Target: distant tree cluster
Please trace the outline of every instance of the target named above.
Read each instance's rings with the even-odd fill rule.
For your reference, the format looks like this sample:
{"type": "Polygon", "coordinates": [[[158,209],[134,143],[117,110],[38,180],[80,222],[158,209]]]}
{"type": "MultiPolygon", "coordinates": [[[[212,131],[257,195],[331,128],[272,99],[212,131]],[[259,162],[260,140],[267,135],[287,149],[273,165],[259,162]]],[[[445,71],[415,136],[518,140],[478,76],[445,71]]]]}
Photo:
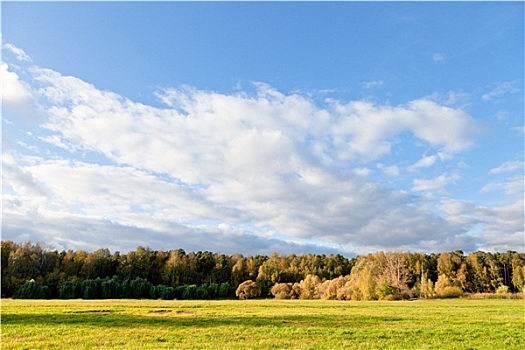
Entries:
{"type": "Polygon", "coordinates": [[[100,249],[90,253],[82,250],[56,251],[40,243],[34,244],[27,242],[21,244],[10,241],[1,241],[1,297],[30,298],[96,299],[119,298],[187,299],[208,299],[237,297],[241,299],[272,296],[283,299],[392,300],[408,298],[449,297],[459,296],[465,293],[510,293],[525,292],[525,254],[510,251],[503,253],[474,252],[466,256],[460,251],[435,254],[400,252],[380,252],[348,259],[340,255],[280,255],[275,253],[270,256],[262,255],[244,257],[240,254],[228,255],[209,252],[193,252],[187,253],[183,250],[158,251],[140,246],[127,254],[112,253],[107,249],[100,249]]]}
{"type": "Polygon", "coordinates": [[[443,298],[459,297],[466,293],[494,293],[525,292],[525,255],[512,252],[491,254],[482,252],[475,252],[465,257],[461,251],[427,255],[419,253],[397,252],[380,252],[358,257],[350,274],[332,279],[322,280],[317,275],[309,275],[299,283],[278,283],[270,290],[276,299],[295,299],[370,300],[395,300],[438,297],[443,298]]]}

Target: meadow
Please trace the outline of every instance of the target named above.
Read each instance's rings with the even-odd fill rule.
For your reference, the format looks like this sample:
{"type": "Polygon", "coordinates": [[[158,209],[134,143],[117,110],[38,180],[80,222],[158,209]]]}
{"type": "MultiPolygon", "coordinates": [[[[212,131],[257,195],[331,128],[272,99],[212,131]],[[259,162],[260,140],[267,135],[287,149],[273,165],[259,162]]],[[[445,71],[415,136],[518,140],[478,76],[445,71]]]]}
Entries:
{"type": "Polygon", "coordinates": [[[384,302],[351,302],[316,300],[262,300],[181,301],[143,300],[24,300],[2,299],[1,321],[2,349],[236,349],[521,349],[525,349],[525,300],[477,300],[463,299],[384,302]]]}

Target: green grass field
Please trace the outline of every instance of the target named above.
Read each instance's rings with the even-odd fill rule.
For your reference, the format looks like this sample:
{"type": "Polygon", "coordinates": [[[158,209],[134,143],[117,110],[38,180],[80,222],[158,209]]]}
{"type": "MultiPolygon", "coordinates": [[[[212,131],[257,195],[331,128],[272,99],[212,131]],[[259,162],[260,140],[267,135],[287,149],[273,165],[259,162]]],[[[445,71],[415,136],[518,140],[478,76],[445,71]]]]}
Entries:
{"type": "Polygon", "coordinates": [[[521,349],[525,349],[525,300],[432,300],[393,302],[360,302],[283,300],[213,301],[88,300],[19,300],[3,299],[1,317],[2,349],[234,349],[521,349]]]}

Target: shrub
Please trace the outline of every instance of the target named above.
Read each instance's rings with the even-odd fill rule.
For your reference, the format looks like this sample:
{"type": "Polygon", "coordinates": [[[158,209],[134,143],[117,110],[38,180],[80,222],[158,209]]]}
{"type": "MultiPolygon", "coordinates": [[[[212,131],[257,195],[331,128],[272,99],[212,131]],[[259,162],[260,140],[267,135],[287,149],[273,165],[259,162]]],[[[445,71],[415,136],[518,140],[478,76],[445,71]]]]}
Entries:
{"type": "Polygon", "coordinates": [[[83,299],[98,299],[101,297],[100,288],[101,282],[99,278],[95,279],[96,280],[90,279],[84,280],[80,285],[80,289],[81,295],[83,299]]]}
{"type": "Polygon", "coordinates": [[[292,284],[290,283],[278,283],[273,286],[271,290],[271,294],[277,299],[289,299],[291,298],[292,284]]]}
{"type": "Polygon", "coordinates": [[[505,285],[502,285],[497,288],[496,293],[501,294],[505,294],[510,292],[509,287],[505,285]]]}
{"type": "Polygon", "coordinates": [[[161,299],[166,300],[173,300],[175,296],[174,288],[172,287],[165,287],[162,291],[160,297],[161,299]]]}
{"type": "Polygon", "coordinates": [[[208,291],[208,289],[206,285],[202,285],[202,286],[197,287],[196,292],[196,298],[200,300],[203,300],[210,299],[210,295],[208,291]]]}
{"type": "Polygon", "coordinates": [[[318,287],[321,283],[319,277],[315,275],[309,274],[299,284],[301,292],[300,295],[300,299],[319,299],[320,295],[318,291],[318,287]]]}
{"type": "Polygon", "coordinates": [[[383,282],[379,287],[377,291],[379,296],[379,299],[390,300],[400,300],[396,297],[399,293],[399,289],[393,286],[386,282],[383,282]]]}
{"type": "Polygon", "coordinates": [[[227,297],[230,293],[230,284],[227,282],[223,282],[219,287],[218,292],[218,296],[222,298],[227,297]]]}
{"type": "Polygon", "coordinates": [[[212,283],[207,286],[207,291],[210,299],[214,299],[218,297],[219,287],[220,286],[216,283],[212,283]]]}
{"type": "Polygon", "coordinates": [[[261,292],[261,289],[259,285],[255,282],[251,280],[247,280],[239,285],[235,293],[238,298],[242,300],[245,299],[254,298],[260,296],[261,292]]]}
{"type": "Polygon", "coordinates": [[[115,277],[110,279],[106,279],[101,282],[101,297],[105,299],[114,299],[121,298],[122,296],[122,289],[120,280],[115,277]]]}
{"type": "Polygon", "coordinates": [[[188,300],[192,300],[197,298],[197,286],[193,284],[194,285],[190,285],[186,286],[184,291],[182,295],[182,299],[188,300]]]}
{"type": "Polygon", "coordinates": [[[347,280],[344,276],[340,276],[334,279],[330,280],[329,279],[329,283],[323,294],[320,298],[327,300],[333,300],[337,299],[338,290],[344,286],[347,280]]]}
{"type": "Polygon", "coordinates": [[[467,297],[471,299],[525,299],[525,294],[523,293],[470,293],[472,294],[467,294],[467,297]]]}
{"type": "Polygon", "coordinates": [[[463,296],[463,292],[460,287],[454,286],[448,286],[444,288],[439,292],[438,296],[441,298],[458,298],[463,296]]]}
{"type": "Polygon", "coordinates": [[[22,285],[18,290],[14,293],[13,298],[26,299],[46,299],[50,298],[50,290],[48,286],[40,286],[33,280],[31,280],[22,285]]]}
{"type": "Polygon", "coordinates": [[[186,287],[185,285],[181,285],[174,288],[174,299],[180,300],[183,299],[183,296],[186,289],[186,287]]]}
{"type": "Polygon", "coordinates": [[[95,299],[96,296],[94,288],[90,286],[86,286],[88,287],[85,287],[83,293],[82,298],[85,299],[95,299]]]}
{"type": "Polygon", "coordinates": [[[51,297],[51,292],[50,288],[46,285],[44,285],[40,287],[39,296],[40,299],[50,299],[51,297]]]}
{"type": "Polygon", "coordinates": [[[74,281],[67,281],[62,284],[59,288],[58,293],[59,291],[59,298],[64,299],[73,299],[78,298],[80,297],[79,293],[80,289],[79,284],[78,282],[73,280],[74,281]]]}
{"type": "Polygon", "coordinates": [[[139,277],[138,277],[133,280],[129,282],[129,295],[130,297],[135,299],[150,298],[150,294],[149,294],[152,284],[148,281],[139,277]]]}
{"type": "Polygon", "coordinates": [[[167,287],[161,284],[156,286],[151,286],[150,291],[150,297],[154,299],[173,300],[175,295],[173,287],[167,287]]]}

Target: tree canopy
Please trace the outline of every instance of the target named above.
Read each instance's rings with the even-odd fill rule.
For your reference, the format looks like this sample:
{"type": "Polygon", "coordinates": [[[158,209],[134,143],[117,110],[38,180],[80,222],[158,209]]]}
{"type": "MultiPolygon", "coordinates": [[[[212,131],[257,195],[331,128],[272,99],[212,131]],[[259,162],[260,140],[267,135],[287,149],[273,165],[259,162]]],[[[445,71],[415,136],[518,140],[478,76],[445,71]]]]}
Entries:
{"type": "Polygon", "coordinates": [[[228,255],[210,252],[186,252],[182,250],[159,251],[140,246],[125,254],[102,248],[92,252],[77,250],[57,251],[40,243],[1,241],[2,297],[40,298],[133,298],[178,299],[206,299],[234,297],[236,290],[241,298],[255,296],[285,298],[312,298],[369,300],[456,295],[466,293],[524,292],[525,282],[525,254],[512,251],[502,253],[474,252],[467,255],[460,251],[427,254],[406,252],[387,252],[381,251],[349,259],[341,255],[292,254],[282,255],[275,253],[271,255],[244,256],[240,254],[228,255]]]}

